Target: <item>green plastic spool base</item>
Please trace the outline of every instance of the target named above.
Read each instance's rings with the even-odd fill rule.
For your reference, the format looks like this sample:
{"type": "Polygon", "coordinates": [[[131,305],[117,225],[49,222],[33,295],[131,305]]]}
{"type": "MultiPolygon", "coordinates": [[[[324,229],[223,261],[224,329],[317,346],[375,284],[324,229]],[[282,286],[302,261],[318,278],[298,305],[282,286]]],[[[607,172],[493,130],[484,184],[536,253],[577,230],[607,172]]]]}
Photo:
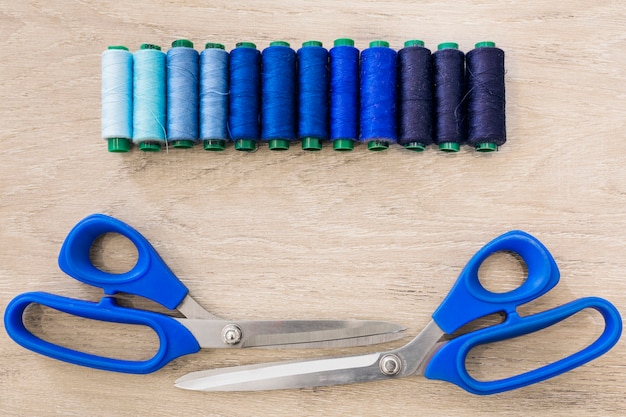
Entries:
{"type": "Polygon", "coordinates": [[[373,151],[381,151],[385,150],[389,148],[389,143],[388,141],[380,140],[375,140],[368,142],[368,150],[373,151]]]}
{"type": "Polygon", "coordinates": [[[225,140],[215,139],[211,139],[213,140],[204,140],[204,149],[207,151],[223,151],[225,148],[225,140]]]}
{"type": "Polygon", "coordinates": [[[318,151],[322,149],[322,142],[319,138],[307,137],[302,139],[302,148],[303,150],[312,151],[318,151]]]}
{"type": "Polygon", "coordinates": [[[171,45],[173,48],[178,47],[180,47],[193,48],[194,46],[193,42],[189,40],[185,39],[179,39],[174,41],[173,41],[171,45]]]}
{"type": "Polygon", "coordinates": [[[322,47],[323,45],[323,43],[321,41],[311,40],[302,43],[302,47],[322,47]]]}
{"type": "Polygon", "coordinates": [[[439,150],[445,152],[457,152],[461,149],[459,143],[455,142],[444,142],[439,145],[439,150]]]}
{"type": "Polygon", "coordinates": [[[454,42],[443,42],[445,43],[440,43],[438,46],[438,50],[449,49],[458,49],[458,44],[454,42]]]}
{"type": "Polygon", "coordinates": [[[139,144],[139,148],[141,151],[150,152],[157,152],[161,150],[161,144],[157,142],[148,141],[146,142],[142,142],[139,144]]]}
{"type": "Polygon", "coordinates": [[[373,40],[375,41],[371,41],[369,45],[370,48],[377,47],[383,47],[388,48],[390,43],[384,40],[373,40]]]}
{"type": "Polygon", "coordinates": [[[251,42],[240,42],[236,43],[236,48],[247,48],[256,49],[256,44],[255,44],[251,42]]]}
{"type": "Polygon", "coordinates": [[[354,143],[352,140],[346,139],[338,139],[334,141],[333,142],[333,147],[335,151],[352,151],[354,147],[354,143]]]}
{"type": "Polygon", "coordinates": [[[334,45],[335,47],[340,46],[347,46],[354,47],[354,40],[349,38],[339,38],[334,41],[334,45]]]}
{"type": "Polygon", "coordinates": [[[175,148],[188,149],[193,147],[194,143],[192,140],[175,140],[174,142],[173,140],[172,146],[175,148]]]}
{"type": "Polygon", "coordinates": [[[481,48],[485,47],[488,48],[492,48],[496,46],[495,42],[489,41],[483,41],[475,44],[475,48],[481,48]]]}
{"type": "Polygon", "coordinates": [[[411,150],[417,152],[421,152],[425,150],[425,146],[423,143],[417,142],[412,142],[405,145],[404,144],[405,149],[411,150]]]}
{"type": "Polygon", "coordinates": [[[416,47],[414,46],[424,47],[424,42],[421,40],[413,39],[415,40],[409,40],[405,41],[404,46],[405,47],[416,47]]]}
{"type": "Polygon", "coordinates": [[[273,139],[268,142],[268,146],[270,150],[280,151],[287,150],[289,149],[290,145],[289,141],[288,140],[280,139],[273,139]]]}
{"type": "Polygon", "coordinates": [[[279,46],[286,47],[290,47],[290,45],[289,43],[285,41],[279,41],[281,40],[277,41],[270,42],[269,46],[272,47],[279,46]]]}
{"type": "Polygon", "coordinates": [[[251,151],[255,151],[256,149],[257,144],[255,140],[243,139],[239,139],[235,141],[235,145],[234,146],[236,150],[241,151],[245,151],[249,152],[251,151]]]}
{"type": "Polygon", "coordinates": [[[496,144],[491,142],[486,142],[482,143],[478,143],[475,147],[476,151],[481,152],[490,152],[497,151],[498,148],[496,144]]]}
{"type": "Polygon", "coordinates": [[[131,141],[125,138],[108,138],[108,151],[111,152],[118,152],[116,153],[126,152],[130,151],[131,147],[131,141]]]}

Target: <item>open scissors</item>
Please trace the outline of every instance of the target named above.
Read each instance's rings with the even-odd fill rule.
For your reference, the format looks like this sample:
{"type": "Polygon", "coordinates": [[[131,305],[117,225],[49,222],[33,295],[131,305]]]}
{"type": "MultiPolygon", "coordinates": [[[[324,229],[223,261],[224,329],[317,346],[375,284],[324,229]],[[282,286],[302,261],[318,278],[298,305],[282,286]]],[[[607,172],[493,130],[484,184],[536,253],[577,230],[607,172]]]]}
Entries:
{"type": "Polygon", "coordinates": [[[41,292],[24,293],[14,298],[7,307],[4,318],[5,328],[12,339],[24,347],[50,357],[75,364],[112,371],[142,374],[155,371],[179,356],[194,353],[204,348],[282,347],[287,348],[356,346],[384,342],[401,338],[404,327],[389,322],[357,320],[262,320],[234,321],[222,319],[206,311],[188,294],[188,290],[167,266],[147,240],[137,231],[119,220],[100,214],[94,214],[80,221],[69,233],[60,250],[59,265],[64,272],[76,279],[90,285],[102,288],[106,294],[99,303],[73,299],[41,292]],[[159,349],[151,359],[140,361],[130,361],[93,355],[50,343],[32,334],[25,326],[23,316],[25,309],[33,302],[70,314],[90,319],[148,326],[155,331],[159,339],[159,349]],[[90,259],[90,249],[97,238],[105,233],[117,233],[126,237],[136,246],[138,254],[136,265],[129,272],[118,274],[107,273],[95,267],[90,259]],[[141,296],[154,301],[169,309],[181,312],[187,318],[174,318],[164,314],[118,306],[113,295],[120,292],[141,296]]]}
{"type": "Polygon", "coordinates": [[[427,378],[448,381],[474,394],[491,394],[518,388],[550,378],[579,366],[607,352],[619,339],[622,327],[621,318],[616,308],[606,300],[593,297],[579,299],[556,308],[533,315],[522,317],[516,311],[517,307],[543,295],[558,283],[559,271],[553,258],[543,244],[530,235],[520,231],[510,231],[488,243],[471,258],[448,295],[432,315],[432,320],[417,337],[400,349],[364,355],[303,361],[293,361],[241,366],[190,373],[178,379],[175,386],[192,390],[217,391],[238,391],[307,388],[363,382],[415,375],[423,375],[427,378]],[[470,350],[476,346],[521,336],[549,327],[584,309],[596,309],[604,317],[605,325],[603,333],[590,345],[578,352],[542,367],[508,378],[492,381],[478,381],[470,376],[464,363],[470,350]],[[524,284],[508,293],[494,293],[487,290],[480,284],[477,271],[486,258],[497,251],[510,251],[518,254],[526,263],[528,274],[524,284]],[[451,335],[466,324],[484,316],[503,311],[506,315],[504,322],[455,337],[451,335]]]}

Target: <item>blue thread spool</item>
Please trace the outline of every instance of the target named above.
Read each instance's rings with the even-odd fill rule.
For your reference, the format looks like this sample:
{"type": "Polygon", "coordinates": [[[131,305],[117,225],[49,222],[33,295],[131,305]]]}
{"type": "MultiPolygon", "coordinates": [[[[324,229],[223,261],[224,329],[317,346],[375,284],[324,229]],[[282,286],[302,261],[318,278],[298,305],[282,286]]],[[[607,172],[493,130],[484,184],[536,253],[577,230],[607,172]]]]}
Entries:
{"type": "Polygon", "coordinates": [[[205,44],[205,50],[201,53],[200,62],[200,136],[203,141],[205,150],[212,151],[224,151],[227,138],[228,105],[229,85],[228,87],[229,57],[222,44],[209,42],[205,44]]]}
{"type": "Polygon", "coordinates": [[[360,124],[361,129],[360,140],[368,144],[368,149],[372,151],[381,151],[387,149],[390,142],[395,143],[397,138],[396,129],[396,97],[397,77],[396,62],[397,54],[386,41],[378,40],[370,42],[370,47],[361,52],[361,58],[360,89],[361,93],[360,124]]]}
{"type": "Polygon", "coordinates": [[[261,123],[261,140],[268,142],[269,150],[287,150],[296,136],[296,52],[290,48],[289,43],[282,41],[270,42],[270,46],[262,51],[262,100],[261,123]]]}
{"type": "Polygon", "coordinates": [[[438,50],[433,55],[435,98],[435,141],[443,152],[458,152],[461,144],[465,141],[466,129],[466,114],[464,100],[466,92],[465,87],[465,54],[458,49],[458,44],[451,42],[446,42],[438,45],[438,50]]]}
{"type": "Polygon", "coordinates": [[[167,53],[167,138],[175,148],[191,148],[198,139],[198,121],[199,117],[198,102],[199,66],[199,53],[193,49],[193,43],[185,39],[180,39],[172,42],[172,47],[167,53]]]}
{"type": "Polygon", "coordinates": [[[298,135],[302,143],[302,149],[313,151],[322,150],[322,141],[328,139],[328,88],[329,84],[328,61],[328,52],[320,41],[308,41],[303,43],[297,54],[298,82],[298,135]]]}
{"type": "Polygon", "coordinates": [[[108,140],[108,152],[127,152],[131,149],[133,116],[133,104],[132,100],[133,88],[133,56],[125,46],[109,46],[107,50],[102,53],[102,138],[108,140]]]}
{"type": "Polygon", "coordinates": [[[134,53],[133,82],[133,142],[139,144],[139,148],[143,151],[159,151],[166,138],[166,57],[158,45],[148,44],[142,44],[139,50],[134,53]]]}
{"type": "Polygon", "coordinates": [[[398,52],[399,86],[399,122],[398,143],[407,149],[415,151],[422,151],[433,142],[433,89],[431,55],[430,50],[424,47],[424,43],[419,40],[410,40],[405,43],[405,47],[398,52]]]}
{"type": "Polygon", "coordinates": [[[334,41],[334,47],[329,51],[330,61],[330,102],[329,106],[330,130],[330,139],[333,143],[333,148],[337,151],[352,151],[355,142],[358,138],[359,101],[359,50],[354,47],[354,40],[346,38],[341,38],[334,41]]]}
{"type": "Polygon", "coordinates": [[[254,151],[261,134],[259,119],[261,110],[261,55],[253,42],[240,42],[230,53],[230,88],[229,125],[230,135],[235,144],[235,149],[242,151],[254,151]]]}
{"type": "Polygon", "coordinates": [[[468,144],[473,145],[478,152],[488,152],[495,151],[506,142],[505,107],[505,82],[504,51],[495,47],[495,42],[478,42],[474,49],[467,53],[467,86],[468,144]]]}

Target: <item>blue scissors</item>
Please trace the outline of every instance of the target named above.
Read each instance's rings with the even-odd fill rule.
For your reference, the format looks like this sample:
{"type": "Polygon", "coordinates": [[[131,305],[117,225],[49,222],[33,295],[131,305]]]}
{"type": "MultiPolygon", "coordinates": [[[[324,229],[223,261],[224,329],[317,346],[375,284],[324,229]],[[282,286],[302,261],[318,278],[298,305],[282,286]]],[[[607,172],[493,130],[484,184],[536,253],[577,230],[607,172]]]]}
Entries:
{"type": "Polygon", "coordinates": [[[511,231],[500,236],[487,244],[472,257],[447,296],[432,316],[432,320],[416,338],[399,349],[371,354],[304,361],[293,361],[231,367],[190,373],[178,379],[175,385],[183,389],[210,391],[244,391],[318,387],[397,378],[423,374],[426,378],[447,381],[475,394],[493,394],[526,386],[555,376],[582,365],[608,351],[619,339],[622,327],[621,318],[616,308],[604,299],[592,297],[579,299],[556,308],[522,318],[516,311],[517,307],[543,295],[557,284],[560,275],[554,259],[542,243],[530,235],[520,231],[511,231]],[[551,326],[584,309],[596,309],[606,321],[604,331],[592,344],[574,354],[539,368],[507,378],[493,381],[478,381],[470,376],[464,363],[470,350],[478,345],[496,342],[528,334],[551,326]],[[508,293],[494,293],[487,290],[479,283],[478,270],[486,258],[497,251],[510,251],[518,254],[526,263],[528,274],[524,284],[508,293]],[[506,315],[504,322],[454,337],[453,334],[463,326],[481,317],[503,311],[506,315]]]}
{"type": "Polygon", "coordinates": [[[278,347],[285,348],[324,347],[343,347],[380,343],[401,338],[404,327],[389,322],[358,320],[258,320],[239,321],[225,320],[206,311],[188,294],[188,290],[167,266],[147,240],[138,232],[127,224],[106,215],[94,214],[80,221],[69,233],[60,250],[59,265],[64,272],[81,282],[104,289],[105,295],[99,303],[73,299],[41,292],[24,293],[14,298],[7,307],[4,318],[5,328],[12,339],[23,347],[47,356],[74,364],[111,371],[141,374],[155,371],[177,357],[197,352],[202,348],[278,347]],[[42,305],[70,314],[90,319],[147,326],[153,329],[159,338],[159,349],[151,359],[140,361],[121,360],[81,352],[51,343],[32,334],[24,325],[24,311],[32,303],[42,305]],[[129,239],[137,247],[138,257],[136,264],[130,271],[120,274],[107,273],[95,267],[90,258],[90,250],[96,238],[107,233],[117,233],[129,239]],[[174,318],[164,314],[119,306],[113,296],[119,292],[141,296],[154,301],[171,310],[179,310],[186,318],[174,318]]]}

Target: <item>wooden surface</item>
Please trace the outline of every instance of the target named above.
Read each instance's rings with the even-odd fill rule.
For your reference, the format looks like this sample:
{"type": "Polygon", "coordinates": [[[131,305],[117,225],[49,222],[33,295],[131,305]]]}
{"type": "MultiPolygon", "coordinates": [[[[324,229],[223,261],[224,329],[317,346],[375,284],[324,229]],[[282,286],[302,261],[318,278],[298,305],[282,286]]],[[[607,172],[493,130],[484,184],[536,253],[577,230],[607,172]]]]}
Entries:
{"type": "MultiPolygon", "coordinates": [[[[73,280],[58,270],[56,256],[70,227],[90,213],[103,212],[124,220],[145,235],[201,304],[217,315],[237,319],[284,318],[342,318],[387,320],[405,324],[411,337],[426,324],[468,259],[487,241],[512,228],[534,233],[551,250],[561,270],[561,282],[550,294],[520,310],[523,314],[538,312],[587,295],[605,297],[626,313],[626,187],[624,163],[624,112],[626,64],[625,4],[617,1],[404,2],[400,1],[262,1],[139,1],[5,1],[0,4],[0,153],[0,307],[21,292],[39,290],[96,301],[100,291],[73,280]],[[478,154],[467,149],[449,156],[430,149],[421,155],[396,148],[375,154],[360,146],[351,153],[335,153],[327,144],[320,153],[304,153],[297,145],[282,154],[263,149],[249,155],[229,147],[224,153],[208,153],[199,148],[156,153],[110,154],[100,136],[101,52],[109,45],[124,44],[134,51],[145,41],[166,47],[177,38],[190,38],[199,50],[206,41],[221,41],[230,50],[237,41],[254,41],[261,49],[278,38],[296,45],[314,38],[329,46],[336,37],[353,37],[361,50],[373,39],[385,38],[398,50],[406,39],[420,38],[433,50],[439,42],[456,41],[465,52],[477,41],[493,40],[506,51],[507,124],[508,142],[495,154],[478,154]]],[[[284,350],[206,351],[179,359],[154,374],[139,376],[96,371],[52,360],[22,348],[0,331],[0,414],[7,416],[88,415],[92,416],[397,415],[479,416],[578,415],[619,416],[626,414],[626,348],[623,342],[596,361],[544,383],[492,397],[473,396],[452,385],[419,377],[357,385],[290,391],[216,394],[182,391],[172,386],[175,378],[195,370],[284,359],[368,352],[399,346],[405,342],[347,350],[284,350]]],[[[502,377],[554,360],[590,342],[601,331],[602,319],[585,311],[559,326],[531,337],[474,350],[467,366],[480,378],[502,377]]],[[[28,319],[38,334],[71,347],[131,358],[147,358],[155,349],[155,337],[150,331],[78,320],[35,307],[28,319]]],[[[490,260],[481,272],[487,286],[503,291],[522,281],[524,268],[503,254],[490,260]]],[[[121,238],[106,237],[97,243],[93,260],[112,270],[133,265],[132,247],[121,238]]]]}

